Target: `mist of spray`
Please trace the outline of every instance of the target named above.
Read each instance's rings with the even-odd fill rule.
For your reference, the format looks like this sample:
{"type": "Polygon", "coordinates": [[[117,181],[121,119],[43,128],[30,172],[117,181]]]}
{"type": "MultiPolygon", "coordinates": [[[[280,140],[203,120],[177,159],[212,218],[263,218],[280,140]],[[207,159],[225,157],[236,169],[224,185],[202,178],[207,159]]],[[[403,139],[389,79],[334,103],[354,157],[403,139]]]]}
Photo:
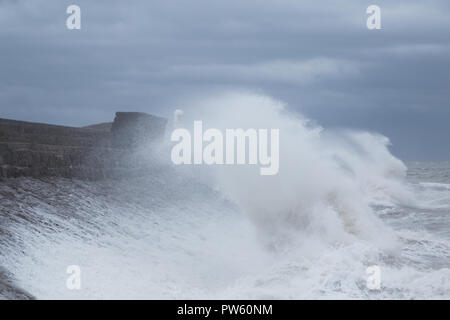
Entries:
{"type": "Polygon", "coordinates": [[[356,238],[368,241],[383,249],[392,250],[396,247],[394,234],[378,220],[373,213],[370,206],[374,201],[409,201],[409,195],[402,182],[407,169],[402,162],[391,155],[388,149],[389,140],[381,135],[346,130],[329,132],[320,127],[312,125],[308,120],[299,114],[288,111],[285,105],[266,96],[244,93],[226,93],[221,96],[194,102],[192,107],[188,107],[184,122],[188,125],[194,120],[203,120],[205,128],[218,128],[224,130],[228,128],[263,128],[268,129],[275,128],[280,130],[280,169],[278,174],[273,176],[259,176],[257,166],[236,166],[218,165],[205,169],[204,167],[195,169],[201,175],[208,171],[207,181],[235,201],[257,226],[263,241],[269,246],[275,249],[295,241],[299,246],[311,237],[318,238],[321,242],[331,246],[352,242],[356,238]]]}
{"type": "MultiPolygon", "coordinates": [[[[403,182],[406,166],[388,152],[388,138],[374,134],[350,131],[328,131],[314,125],[297,113],[289,112],[283,104],[269,97],[246,93],[226,93],[208,98],[186,101],[183,105],[184,115],[176,118],[176,127],[190,127],[194,120],[202,120],[205,128],[229,129],[242,128],[280,129],[280,165],[278,175],[260,176],[258,165],[173,165],[170,158],[171,144],[167,141],[160,146],[145,147],[138,151],[140,161],[147,161],[151,170],[141,177],[120,181],[82,182],[58,180],[57,184],[24,179],[16,192],[27,220],[12,219],[8,230],[17,241],[3,244],[0,263],[12,273],[20,286],[39,298],[265,298],[360,297],[365,287],[358,284],[365,276],[365,267],[372,262],[380,263],[379,254],[396,254],[397,242],[394,233],[373,213],[372,206],[382,203],[410,202],[410,196],[403,182]],[[81,291],[71,291],[66,288],[66,267],[74,264],[80,266],[83,276],[81,291]],[[52,196],[56,191],[59,195],[57,199],[52,196]],[[37,199],[29,204],[26,199],[37,199]]],[[[412,270],[411,276],[423,276],[412,270]]]]}

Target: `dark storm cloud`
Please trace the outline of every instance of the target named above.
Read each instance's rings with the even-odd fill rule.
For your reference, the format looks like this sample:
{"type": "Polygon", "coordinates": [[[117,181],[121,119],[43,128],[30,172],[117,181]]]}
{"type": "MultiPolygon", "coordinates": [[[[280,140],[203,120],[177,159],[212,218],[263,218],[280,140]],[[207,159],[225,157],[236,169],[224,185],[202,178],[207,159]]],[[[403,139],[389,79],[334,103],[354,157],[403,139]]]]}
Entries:
{"type": "Polygon", "coordinates": [[[208,1],[202,0],[168,1],[98,1],[2,0],[0,4],[0,117],[65,124],[80,125],[111,120],[115,110],[145,111],[167,116],[188,97],[230,88],[247,89],[265,93],[288,103],[291,108],[300,110],[326,127],[351,127],[377,131],[389,136],[394,144],[394,152],[406,159],[450,159],[449,139],[450,101],[450,39],[450,8],[447,1],[379,1],[375,3],[360,1],[236,1],[208,1]],[[78,4],[82,11],[82,29],[69,31],[65,28],[66,9],[69,4],[78,4]],[[367,30],[365,10],[371,3],[381,6],[382,30],[367,30]]]}

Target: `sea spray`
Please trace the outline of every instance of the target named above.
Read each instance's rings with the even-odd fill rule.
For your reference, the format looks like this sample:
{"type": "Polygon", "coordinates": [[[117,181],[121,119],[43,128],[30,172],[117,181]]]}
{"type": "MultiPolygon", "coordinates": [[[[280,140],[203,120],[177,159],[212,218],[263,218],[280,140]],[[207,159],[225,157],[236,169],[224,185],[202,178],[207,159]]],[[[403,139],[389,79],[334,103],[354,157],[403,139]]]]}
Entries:
{"type": "Polygon", "coordinates": [[[417,213],[404,181],[405,165],[389,153],[387,138],[372,133],[327,130],[313,125],[298,113],[292,114],[282,103],[261,95],[228,93],[205,99],[186,101],[184,123],[191,123],[196,118],[215,128],[280,127],[280,169],[278,175],[262,177],[255,166],[174,166],[170,159],[170,144],[138,150],[151,169],[137,176],[114,180],[87,182],[57,178],[37,180],[26,178],[8,180],[0,184],[2,230],[3,240],[0,244],[0,263],[24,290],[37,298],[113,299],[126,298],[148,299],[175,298],[258,299],[345,298],[417,298],[450,297],[448,282],[450,278],[448,255],[448,189],[435,190],[426,185],[418,185],[419,190],[426,189],[419,211],[433,204],[432,215],[417,213]],[[378,265],[381,273],[381,290],[372,293],[366,286],[367,267],[378,265]],[[71,264],[81,268],[82,290],[67,290],[67,270],[71,264]],[[401,243],[401,254],[392,255],[396,243],[401,243]],[[397,241],[392,233],[391,222],[396,228],[397,241]]]}
{"type": "Polygon", "coordinates": [[[331,245],[353,242],[355,237],[369,241],[375,245],[390,251],[396,247],[393,232],[376,218],[370,206],[371,201],[376,191],[388,193],[395,187],[401,190],[406,167],[388,151],[389,139],[375,134],[348,131],[333,135],[320,127],[314,126],[305,118],[299,114],[288,111],[284,104],[265,96],[241,93],[228,93],[221,96],[196,102],[196,107],[190,109],[191,116],[199,118],[213,128],[280,128],[280,164],[279,173],[274,176],[259,176],[251,166],[240,167],[234,166],[215,167],[210,170],[215,182],[215,187],[231,197],[254,222],[265,239],[274,247],[303,237],[307,234],[320,235],[321,240],[331,245]]]}

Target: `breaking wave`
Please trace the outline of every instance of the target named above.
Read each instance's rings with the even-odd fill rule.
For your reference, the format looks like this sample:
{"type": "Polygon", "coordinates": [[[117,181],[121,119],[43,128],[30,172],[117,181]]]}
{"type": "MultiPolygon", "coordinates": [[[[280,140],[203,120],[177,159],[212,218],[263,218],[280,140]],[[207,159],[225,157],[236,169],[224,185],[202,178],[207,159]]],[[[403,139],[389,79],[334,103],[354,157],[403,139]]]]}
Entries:
{"type": "MultiPolygon", "coordinates": [[[[288,298],[450,298],[449,240],[438,232],[417,230],[417,221],[425,226],[417,212],[430,209],[417,195],[419,186],[437,189],[436,185],[413,186],[407,179],[407,166],[388,151],[389,139],[378,134],[347,130],[327,130],[317,126],[272,98],[248,93],[227,93],[220,96],[186,102],[184,123],[187,127],[194,120],[203,120],[204,126],[214,128],[280,128],[280,170],[276,176],[261,176],[257,165],[175,166],[170,163],[170,145],[161,146],[158,161],[153,158],[155,169],[138,177],[91,182],[53,178],[37,180],[22,178],[1,182],[2,209],[0,265],[7,269],[18,288],[22,288],[35,298],[140,299],[165,298],[288,298]],[[382,289],[374,291],[366,288],[366,267],[377,264],[382,269],[382,289]],[[79,265],[82,272],[82,290],[68,290],[66,286],[68,265],[79,265]]],[[[448,190],[439,186],[439,197],[448,197],[448,190]]],[[[442,221],[448,221],[448,215],[442,215],[442,221]]],[[[445,205],[438,210],[449,210],[445,205]]]]}

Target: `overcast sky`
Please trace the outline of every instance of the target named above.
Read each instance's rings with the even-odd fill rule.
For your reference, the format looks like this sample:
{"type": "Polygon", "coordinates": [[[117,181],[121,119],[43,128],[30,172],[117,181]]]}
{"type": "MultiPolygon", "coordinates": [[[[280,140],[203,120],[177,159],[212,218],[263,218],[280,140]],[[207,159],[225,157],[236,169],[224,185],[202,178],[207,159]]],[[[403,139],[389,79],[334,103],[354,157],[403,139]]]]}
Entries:
{"type": "Polygon", "coordinates": [[[237,0],[129,1],[0,0],[0,118],[7,118],[78,126],[112,120],[115,111],[143,111],[167,117],[189,97],[232,89],[259,92],[285,102],[325,127],[346,127],[379,132],[391,138],[394,153],[405,160],[450,160],[450,1],[363,1],[237,0]],[[71,4],[80,5],[82,13],[81,30],[67,30],[66,25],[66,7],[71,4]],[[366,26],[366,8],[372,4],[381,6],[381,30],[368,30],[366,26]]]}

